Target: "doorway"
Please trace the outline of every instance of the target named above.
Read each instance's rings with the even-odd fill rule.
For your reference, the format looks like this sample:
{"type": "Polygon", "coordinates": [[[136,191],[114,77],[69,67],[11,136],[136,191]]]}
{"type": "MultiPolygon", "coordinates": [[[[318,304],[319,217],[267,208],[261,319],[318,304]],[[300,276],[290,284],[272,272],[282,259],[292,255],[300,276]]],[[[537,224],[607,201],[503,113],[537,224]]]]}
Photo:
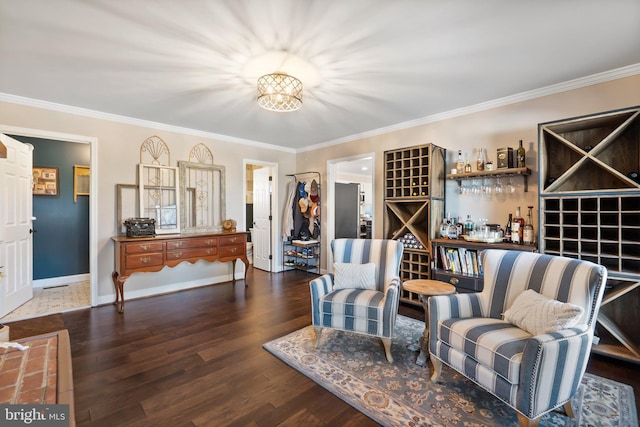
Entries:
{"type": "Polygon", "coordinates": [[[244,159],[244,178],[245,222],[247,230],[251,232],[250,236],[253,267],[266,271],[274,271],[274,266],[279,265],[275,256],[277,244],[277,232],[276,228],[277,222],[273,219],[279,217],[274,212],[274,206],[277,206],[277,164],[244,159]]]}
{"type": "MultiPolygon", "coordinates": [[[[88,229],[88,241],[84,242],[84,251],[88,259],[88,273],[81,275],[73,275],[69,277],[51,277],[40,281],[40,288],[36,282],[34,295],[39,299],[33,299],[2,319],[4,322],[10,315],[12,320],[18,320],[22,318],[34,317],[75,308],[97,305],[97,279],[94,274],[97,270],[97,147],[97,138],[24,128],[0,125],[0,132],[11,135],[16,139],[21,140],[32,138],[48,140],[52,143],[84,144],[88,148],[89,154],[85,164],[92,172],[89,177],[89,196],[85,196],[88,200],[88,211],[85,224],[88,229]],[[68,292],[59,285],[67,285],[71,282],[76,283],[82,282],[84,290],[79,290],[80,286],[75,286],[68,292]],[[54,299],[62,299],[66,302],[62,305],[52,305],[45,300],[55,294],[54,299]]],[[[33,227],[37,230],[38,225],[37,218],[33,227]]]]}
{"type": "MultiPolygon", "coordinates": [[[[336,221],[340,221],[343,216],[357,216],[358,220],[357,231],[353,231],[351,235],[357,233],[357,238],[372,238],[374,226],[373,206],[375,205],[375,183],[374,177],[375,153],[366,153],[359,155],[327,161],[327,183],[330,190],[327,195],[327,206],[333,206],[327,213],[327,221],[326,225],[328,243],[336,237],[336,221]],[[350,184],[339,186],[343,188],[357,186],[358,201],[353,200],[347,205],[341,202],[341,208],[336,207],[338,203],[336,189],[336,184],[350,184]],[[344,211],[343,206],[348,206],[349,211],[344,211]]],[[[327,265],[332,265],[333,261],[331,251],[327,248],[327,265]]]]}

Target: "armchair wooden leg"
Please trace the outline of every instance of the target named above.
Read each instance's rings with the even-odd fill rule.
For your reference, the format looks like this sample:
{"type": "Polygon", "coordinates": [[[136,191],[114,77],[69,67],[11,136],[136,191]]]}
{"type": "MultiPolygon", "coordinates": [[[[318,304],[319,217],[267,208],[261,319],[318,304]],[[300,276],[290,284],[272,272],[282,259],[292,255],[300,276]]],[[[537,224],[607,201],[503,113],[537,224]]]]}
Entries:
{"type": "Polygon", "coordinates": [[[315,332],[316,338],[314,345],[314,348],[317,348],[319,344],[321,336],[321,333],[323,328],[318,326],[315,326],[313,327],[315,332]]]}
{"type": "Polygon", "coordinates": [[[393,363],[393,358],[391,354],[391,339],[389,338],[381,338],[385,351],[386,359],[387,357],[388,362],[393,363]]]}
{"type": "Polygon", "coordinates": [[[433,366],[433,372],[431,377],[431,381],[434,382],[438,381],[441,374],[442,368],[442,362],[438,359],[435,357],[431,356],[430,358],[432,362],[433,366]]]}
{"type": "Polygon", "coordinates": [[[575,418],[575,416],[570,401],[567,401],[563,406],[564,409],[566,414],[569,418],[575,418]]]}
{"type": "Polygon", "coordinates": [[[536,427],[539,423],[541,417],[536,418],[534,419],[530,419],[523,415],[518,412],[517,415],[519,423],[521,427],[536,427]]]}

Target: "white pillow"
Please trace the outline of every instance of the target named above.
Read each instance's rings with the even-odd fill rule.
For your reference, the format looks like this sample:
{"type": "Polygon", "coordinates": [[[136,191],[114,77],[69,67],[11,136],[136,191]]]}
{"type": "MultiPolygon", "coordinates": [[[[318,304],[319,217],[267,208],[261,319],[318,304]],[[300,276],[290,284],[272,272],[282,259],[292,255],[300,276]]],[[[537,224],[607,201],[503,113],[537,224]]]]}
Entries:
{"type": "Polygon", "coordinates": [[[334,263],[334,289],[365,289],[376,290],[376,267],[374,263],[359,264],[343,263],[334,263]]]}
{"type": "Polygon", "coordinates": [[[547,297],[531,289],[521,293],[515,300],[509,309],[504,312],[504,320],[513,324],[535,336],[575,326],[584,313],[584,309],[574,304],[561,302],[547,297]]]}

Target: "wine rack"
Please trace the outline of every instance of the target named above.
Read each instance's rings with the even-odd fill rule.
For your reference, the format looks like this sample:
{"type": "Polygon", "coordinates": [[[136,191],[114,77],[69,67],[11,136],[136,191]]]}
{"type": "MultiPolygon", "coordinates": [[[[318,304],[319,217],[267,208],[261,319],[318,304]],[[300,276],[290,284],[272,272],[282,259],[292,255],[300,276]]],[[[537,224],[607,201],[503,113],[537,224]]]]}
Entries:
{"type": "Polygon", "coordinates": [[[603,265],[608,269],[608,279],[596,329],[599,343],[592,348],[594,352],[640,363],[640,339],[634,329],[640,320],[640,183],[637,178],[640,167],[640,106],[603,113],[541,124],[539,128],[540,252],[587,260],[603,265]]]}
{"type": "MultiPolygon", "coordinates": [[[[430,279],[430,255],[431,241],[435,236],[439,221],[445,214],[444,186],[446,150],[433,144],[426,144],[399,149],[384,152],[385,172],[385,193],[384,236],[389,239],[402,240],[409,234],[414,236],[418,247],[405,247],[400,272],[402,281],[417,279],[430,279]]],[[[403,290],[402,300],[419,304],[417,297],[403,290]]]]}

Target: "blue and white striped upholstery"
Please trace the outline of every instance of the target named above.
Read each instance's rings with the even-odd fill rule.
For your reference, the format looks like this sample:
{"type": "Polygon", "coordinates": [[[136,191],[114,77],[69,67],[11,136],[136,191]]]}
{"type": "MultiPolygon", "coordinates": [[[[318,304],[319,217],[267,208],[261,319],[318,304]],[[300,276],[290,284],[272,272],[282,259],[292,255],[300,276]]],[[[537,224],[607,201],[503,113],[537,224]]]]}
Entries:
{"type": "Polygon", "coordinates": [[[444,362],[504,401],[530,420],[537,418],[570,400],[576,392],[585,371],[592,343],[596,317],[602,300],[607,274],[605,267],[582,260],[527,252],[489,249],[482,252],[481,258],[484,268],[484,287],[482,292],[431,297],[429,301],[430,315],[430,339],[429,346],[432,360],[444,362]],[[534,336],[503,320],[502,315],[520,293],[528,289],[532,289],[552,299],[579,305],[586,310],[576,327],[534,336]]]}
{"type": "Polygon", "coordinates": [[[401,282],[399,276],[399,271],[403,249],[402,243],[393,240],[373,239],[336,239],[331,244],[334,262],[364,264],[373,262],[376,266],[376,290],[356,289],[333,289],[333,273],[326,274],[311,281],[310,284],[313,326],[324,327],[388,338],[393,336],[399,302],[401,282]]]}

